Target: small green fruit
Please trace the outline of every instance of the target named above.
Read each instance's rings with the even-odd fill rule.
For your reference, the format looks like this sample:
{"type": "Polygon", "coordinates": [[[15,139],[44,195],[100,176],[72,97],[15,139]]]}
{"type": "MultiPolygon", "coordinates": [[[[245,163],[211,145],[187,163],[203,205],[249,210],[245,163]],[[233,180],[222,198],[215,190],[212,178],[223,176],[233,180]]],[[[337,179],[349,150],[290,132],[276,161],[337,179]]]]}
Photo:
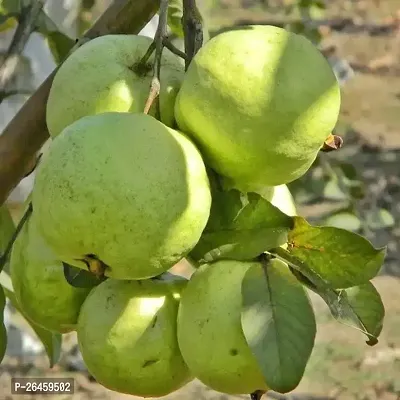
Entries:
{"type": "Polygon", "coordinates": [[[197,243],[209,217],[211,202],[209,183],[204,163],[198,150],[186,136],[166,126],[152,117],[144,114],[118,113],[105,113],[82,118],[71,125],[55,138],[48,153],[44,155],[38,168],[33,191],[32,200],[40,232],[62,260],[87,270],[86,265],[78,260],[99,259],[105,264],[105,275],[117,279],[144,279],[161,274],[182,259],[197,243]]]}
{"type": "Polygon", "coordinates": [[[178,314],[178,342],[184,359],[189,368],[198,379],[211,388],[220,392],[231,394],[248,394],[258,390],[268,390],[260,369],[246,341],[241,325],[241,283],[246,272],[255,262],[219,261],[212,264],[206,264],[196,270],[182,296],[178,314]]]}
{"type": "MultiPolygon", "coordinates": [[[[49,132],[54,137],[73,122],[84,116],[107,112],[143,112],[147,98],[149,94],[153,71],[152,66],[154,54],[150,57],[148,62],[142,69],[138,69],[138,63],[145,54],[152,42],[150,38],[144,36],[130,35],[106,35],[91,40],[80,47],[61,65],[54,78],[48,99],[46,119],[49,132]]],[[[165,48],[162,55],[161,70],[160,115],[161,121],[172,128],[174,124],[174,103],[184,75],[184,68],[182,60],[165,48]]],[[[156,108],[152,107],[150,114],[154,114],[156,108]]]]}
{"type": "Polygon", "coordinates": [[[314,45],[305,37],[274,26],[247,26],[217,35],[205,44],[195,56],[186,73],[175,104],[175,115],[180,129],[192,135],[198,144],[207,164],[229,181],[230,185],[244,192],[249,191],[257,192],[265,186],[275,186],[290,182],[300,177],[309,169],[324,142],[336,124],[340,107],[340,88],[332,69],[327,61],[314,45]]]}
{"type": "Polygon", "coordinates": [[[121,281],[109,279],[103,282],[92,291],[83,305],[79,319],[77,332],[79,345],[83,359],[89,371],[100,384],[114,391],[144,397],[159,397],[164,396],[178,389],[190,381],[192,377],[180,353],[176,333],[177,316],[180,294],[187,281],[172,282],[155,280],[135,281],[121,281]]]}
{"type": "Polygon", "coordinates": [[[91,290],[87,288],[76,288],[70,285],[64,277],[63,266],[38,232],[33,217],[24,226],[14,244],[10,261],[11,278],[16,299],[19,305],[30,320],[40,326],[53,332],[65,333],[75,330],[80,309],[83,302],[91,290]]]}

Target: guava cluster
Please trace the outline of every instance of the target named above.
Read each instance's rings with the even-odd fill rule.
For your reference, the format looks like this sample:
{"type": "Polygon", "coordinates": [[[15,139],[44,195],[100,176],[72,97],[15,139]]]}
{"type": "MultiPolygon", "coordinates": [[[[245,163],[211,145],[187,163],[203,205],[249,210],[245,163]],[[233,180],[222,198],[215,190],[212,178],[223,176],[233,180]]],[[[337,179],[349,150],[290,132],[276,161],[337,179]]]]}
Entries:
{"type": "MultiPolygon", "coordinates": [[[[247,269],[259,261],[222,260],[200,266],[189,279],[167,273],[175,264],[188,256],[200,239],[209,220],[213,195],[210,188],[209,172],[216,173],[227,188],[259,193],[289,215],[296,214],[293,200],[285,184],[297,179],[308,170],[337,121],[340,104],[339,86],[331,67],[315,46],[302,36],[271,26],[247,26],[220,34],[206,43],[195,56],[186,72],[183,61],[167,49],[163,51],[161,63],[161,87],[158,104],[154,102],[148,114],[143,113],[152,79],[154,56],[142,61],[152,39],[133,35],[108,35],[91,40],[73,53],[57,70],[47,103],[47,124],[52,140],[38,167],[31,199],[33,212],[14,245],[11,258],[11,273],[16,297],[29,319],[48,330],[64,333],[76,331],[81,352],[88,369],[99,383],[114,391],[145,397],[161,397],[177,390],[195,378],[219,392],[239,394],[269,389],[245,338],[240,323],[240,283],[247,269]],[[75,287],[65,280],[63,269],[65,264],[90,272],[100,281],[92,288],[75,287]]],[[[278,268],[283,262],[272,260],[278,268]]]]}

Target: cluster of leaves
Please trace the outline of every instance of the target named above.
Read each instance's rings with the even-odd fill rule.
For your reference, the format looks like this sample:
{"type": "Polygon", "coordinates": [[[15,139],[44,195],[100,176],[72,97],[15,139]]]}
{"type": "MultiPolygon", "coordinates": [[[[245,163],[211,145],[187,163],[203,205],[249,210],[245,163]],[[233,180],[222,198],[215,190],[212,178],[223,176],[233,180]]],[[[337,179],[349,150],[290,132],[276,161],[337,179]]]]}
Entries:
{"type": "Polygon", "coordinates": [[[201,239],[189,256],[198,264],[209,263],[222,259],[245,260],[260,259],[265,268],[260,268],[256,265],[247,272],[242,283],[242,325],[245,336],[259,363],[270,388],[280,392],[289,392],[298,385],[305,369],[314,344],[315,320],[302,286],[318,294],[326,303],[335,319],[366,334],[368,345],[376,344],[383,325],[384,307],[381,298],[371,281],[379,272],[384,260],[386,248],[376,248],[364,237],[350,231],[335,227],[310,225],[303,217],[289,217],[258,194],[252,193],[245,195],[236,190],[223,190],[216,179],[212,181],[213,201],[210,220],[201,239]],[[268,261],[277,257],[289,266],[288,270],[278,269],[268,261]]]}

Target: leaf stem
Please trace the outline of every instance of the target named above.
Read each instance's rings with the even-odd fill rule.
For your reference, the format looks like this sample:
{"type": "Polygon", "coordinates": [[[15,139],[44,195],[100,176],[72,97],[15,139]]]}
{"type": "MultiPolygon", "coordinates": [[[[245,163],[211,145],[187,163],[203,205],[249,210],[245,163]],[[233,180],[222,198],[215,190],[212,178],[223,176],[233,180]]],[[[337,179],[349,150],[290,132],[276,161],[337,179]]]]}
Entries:
{"type": "Polygon", "coordinates": [[[32,202],[30,202],[27,209],[18,224],[15,231],[7,245],[7,246],[3,254],[0,258],[0,272],[2,271],[4,267],[7,262],[12,249],[14,243],[23,227],[29,218],[32,213],[33,209],[32,202]]]}

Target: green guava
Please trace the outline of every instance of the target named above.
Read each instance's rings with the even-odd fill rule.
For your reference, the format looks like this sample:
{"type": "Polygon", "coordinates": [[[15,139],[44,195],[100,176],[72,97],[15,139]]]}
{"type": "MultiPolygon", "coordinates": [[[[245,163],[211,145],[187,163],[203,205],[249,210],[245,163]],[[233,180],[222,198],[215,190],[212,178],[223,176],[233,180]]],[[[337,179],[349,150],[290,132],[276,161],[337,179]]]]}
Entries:
{"type": "Polygon", "coordinates": [[[89,371],[100,384],[114,391],[144,397],[159,397],[164,396],[178,389],[193,379],[180,353],[177,338],[177,314],[181,292],[186,285],[187,281],[161,281],[155,280],[133,281],[107,279],[94,289],[87,298],[82,307],[78,322],[77,337],[83,359],[89,371]]]}
{"type": "MultiPolygon", "coordinates": [[[[53,137],[59,134],[62,130],[73,122],[84,116],[107,112],[143,112],[147,98],[149,94],[152,77],[152,65],[154,58],[154,53],[149,59],[148,64],[139,70],[137,64],[145,54],[153,40],[145,36],[129,35],[105,35],[89,41],[72,53],[60,67],[56,74],[52,84],[47,103],[47,111],[46,118],[49,131],[53,137]]],[[[175,122],[174,115],[174,103],[184,75],[184,62],[164,47],[162,56],[161,69],[160,118],[162,122],[169,126],[173,127],[175,122]]],[[[151,114],[154,114],[155,108],[151,107],[151,114]]]]}
{"type": "Polygon", "coordinates": [[[32,217],[25,224],[13,245],[10,261],[10,273],[16,299],[26,315],[31,321],[48,330],[61,333],[66,333],[75,330],[80,309],[84,300],[90,292],[90,288],[77,288],[70,285],[65,279],[62,262],[58,260],[56,256],[39,233],[35,221],[32,217]]]}
{"type": "Polygon", "coordinates": [[[268,390],[261,371],[246,341],[241,325],[241,284],[246,271],[256,263],[224,260],[209,264],[205,264],[198,269],[191,278],[182,296],[178,314],[178,341],[182,355],[189,368],[196,377],[206,385],[217,391],[230,394],[249,394],[259,390],[268,390]]]}
{"type": "Polygon", "coordinates": [[[0,284],[0,363],[3,359],[6,351],[7,345],[7,333],[6,328],[4,322],[4,311],[6,304],[6,300],[3,288],[0,284]]]}
{"type": "Polygon", "coordinates": [[[207,165],[223,176],[230,185],[244,192],[250,191],[257,192],[266,186],[276,186],[290,182],[302,176],[309,168],[317,156],[318,152],[337,122],[340,106],[340,87],[329,63],[314,45],[305,37],[274,26],[246,26],[219,34],[206,43],[195,56],[186,73],[175,103],[175,115],[179,128],[193,137],[199,146],[207,165]]]}
{"type": "Polygon", "coordinates": [[[159,275],[170,268],[191,251],[200,238],[209,217],[211,202],[209,182],[201,155],[192,142],[184,135],[170,128],[148,115],[137,113],[105,113],[82,118],[71,125],[54,139],[48,153],[44,155],[38,168],[32,195],[33,208],[37,218],[39,230],[61,260],[85,269],[87,265],[79,260],[100,260],[105,268],[104,275],[118,279],[143,279],[159,275]]]}
{"type": "Polygon", "coordinates": [[[287,185],[280,185],[273,187],[267,187],[259,191],[259,194],[267,200],[271,202],[274,206],[280,209],[281,211],[290,216],[296,216],[297,214],[296,206],[292,195],[287,185]]]}

